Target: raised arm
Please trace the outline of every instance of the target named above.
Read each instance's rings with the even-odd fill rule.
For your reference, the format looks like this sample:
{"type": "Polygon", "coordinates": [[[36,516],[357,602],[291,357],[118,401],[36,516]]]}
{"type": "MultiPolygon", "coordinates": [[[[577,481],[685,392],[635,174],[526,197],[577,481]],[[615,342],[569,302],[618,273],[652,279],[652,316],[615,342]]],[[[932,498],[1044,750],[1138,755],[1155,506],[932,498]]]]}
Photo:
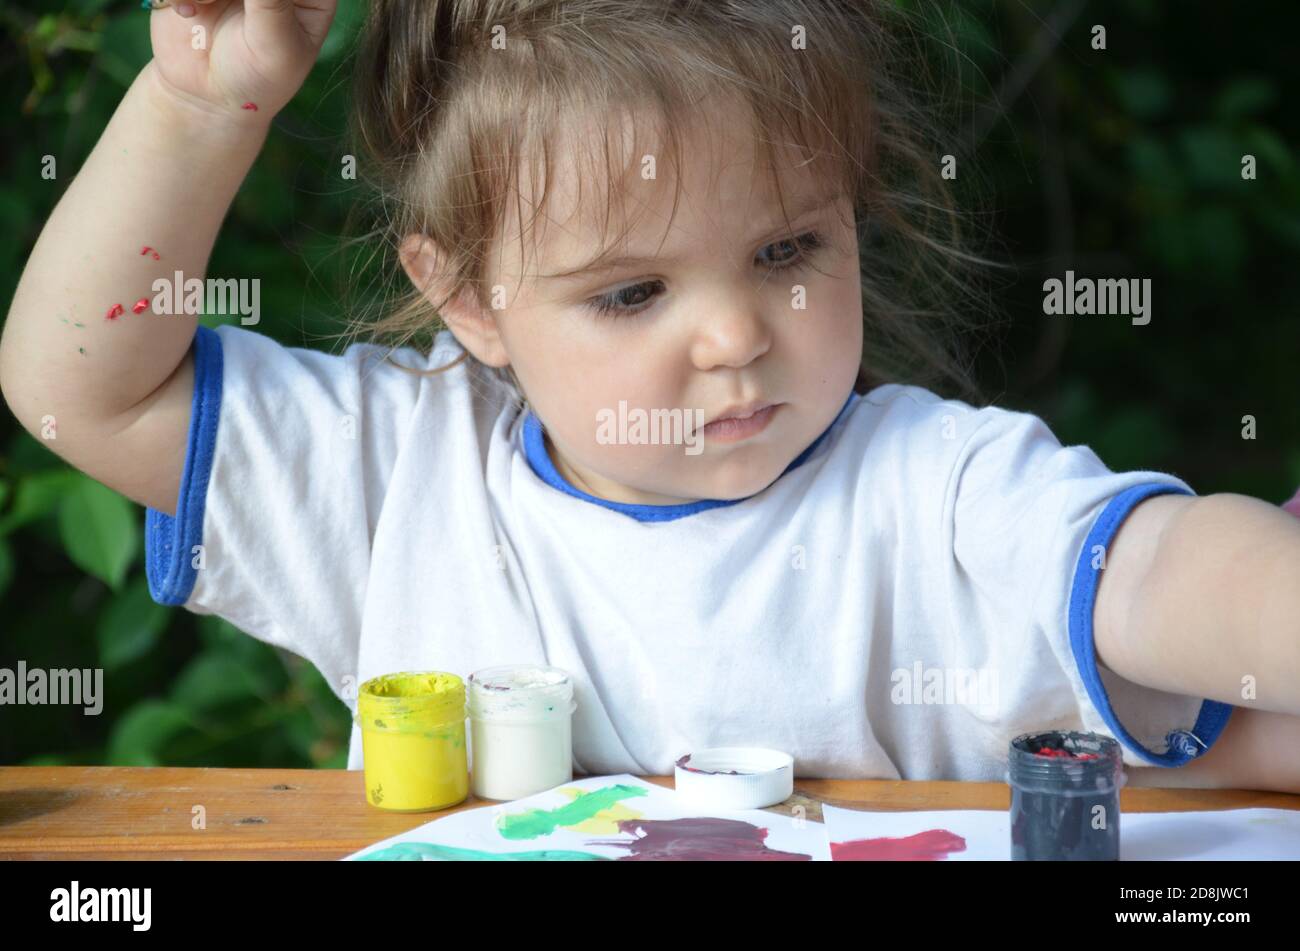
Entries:
{"type": "Polygon", "coordinates": [[[73,178],[39,237],[16,290],[0,342],[0,391],[22,425],[73,465],[131,499],[173,514],[184,460],[194,374],[187,355],[197,325],[194,316],[133,312],[138,301],[154,299],[153,281],[203,278],[219,226],[265,139],[271,119],[301,85],[327,33],[335,3],[325,0],[312,9],[270,0],[200,0],[197,16],[183,17],[170,8],[150,14],[154,57],[133,83],[89,157],[73,178]]]}

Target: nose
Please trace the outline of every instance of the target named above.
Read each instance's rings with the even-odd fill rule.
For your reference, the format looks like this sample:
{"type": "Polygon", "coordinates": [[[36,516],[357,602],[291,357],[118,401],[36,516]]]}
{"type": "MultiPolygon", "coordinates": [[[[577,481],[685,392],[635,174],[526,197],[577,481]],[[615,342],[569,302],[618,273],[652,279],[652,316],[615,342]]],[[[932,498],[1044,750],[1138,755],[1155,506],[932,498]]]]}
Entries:
{"type": "Polygon", "coordinates": [[[721,367],[738,368],[748,365],[766,353],[772,347],[772,334],[763,316],[761,297],[749,288],[728,290],[700,303],[691,343],[691,357],[694,365],[701,371],[721,367]]]}

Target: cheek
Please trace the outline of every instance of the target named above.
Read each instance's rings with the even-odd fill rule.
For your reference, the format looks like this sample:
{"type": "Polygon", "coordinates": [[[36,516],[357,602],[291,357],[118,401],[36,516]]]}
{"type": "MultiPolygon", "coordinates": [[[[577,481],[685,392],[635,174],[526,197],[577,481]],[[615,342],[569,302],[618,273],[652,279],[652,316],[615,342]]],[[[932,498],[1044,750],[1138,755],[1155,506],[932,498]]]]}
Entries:
{"type": "Polygon", "coordinates": [[[612,338],[595,332],[583,335],[566,323],[572,331],[553,335],[527,334],[511,344],[515,369],[533,406],[555,437],[572,451],[590,459],[610,449],[596,438],[602,413],[618,413],[620,400],[630,408],[671,407],[656,385],[670,374],[656,363],[649,349],[631,342],[631,338],[612,338]],[[514,350],[515,342],[524,349],[514,350]]]}
{"type": "Polygon", "coordinates": [[[854,268],[846,272],[830,272],[826,275],[815,274],[808,282],[808,306],[803,320],[791,328],[790,343],[812,367],[826,371],[848,364],[857,367],[862,349],[862,309],[860,279],[854,268]]]}

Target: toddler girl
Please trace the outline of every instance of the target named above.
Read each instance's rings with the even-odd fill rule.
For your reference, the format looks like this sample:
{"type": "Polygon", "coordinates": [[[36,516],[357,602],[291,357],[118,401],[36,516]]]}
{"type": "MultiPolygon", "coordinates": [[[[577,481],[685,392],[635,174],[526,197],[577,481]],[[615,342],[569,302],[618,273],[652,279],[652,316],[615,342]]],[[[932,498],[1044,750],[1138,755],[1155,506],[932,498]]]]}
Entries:
{"type": "MultiPolygon", "coordinates": [[[[1300,789],[1300,526],[1274,506],[1237,495],[1196,496],[1182,479],[1156,471],[1111,472],[1088,447],[1061,445],[1037,416],[974,403],[970,377],[951,340],[974,321],[955,213],[887,30],[891,7],[859,0],[773,0],[764,3],[621,0],[376,0],[355,66],[357,172],[380,196],[375,241],[409,277],[410,296],[337,355],[283,346],[234,321],[209,330],[187,316],[102,313],[180,272],[201,276],[221,220],[276,115],[303,82],[330,25],[333,1],[199,0],[151,13],[154,53],[47,225],[23,276],[0,347],[0,376],[9,405],[29,429],[57,417],[55,452],[145,506],[149,587],[156,601],[223,616],[251,635],[309,658],[350,705],[360,682],[381,673],[535,662],[565,668],[576,681],[573,750],[577,773],[668,774],[682,754],[708,746],[759,745],[792,753],[799,776],[1001,781],[1009,739],[1022,732],[1081,728],[1117,736],[1131,765],[1161,783],[1300,789]],[[86,318],[81,353],[53,318],[58,300],[86,318]]],[[[354,728],[348,766],[362,765],[354,728]]]]}

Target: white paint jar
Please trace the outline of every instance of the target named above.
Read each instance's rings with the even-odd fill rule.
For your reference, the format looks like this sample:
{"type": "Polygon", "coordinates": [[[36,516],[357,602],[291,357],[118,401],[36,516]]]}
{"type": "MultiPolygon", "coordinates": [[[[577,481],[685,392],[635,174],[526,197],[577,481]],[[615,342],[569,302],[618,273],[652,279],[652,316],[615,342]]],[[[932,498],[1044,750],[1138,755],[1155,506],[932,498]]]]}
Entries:
{"type": "Polygon", "coordinates": [[[572,683],[566,671],[553,667],[526,665],[489,667],[474,673],[468,679],[467,705],[471,729],[471,793],[481,799],[513,800],[546,790],[572,780],[572,713],[576,709],[572,683]]]}

